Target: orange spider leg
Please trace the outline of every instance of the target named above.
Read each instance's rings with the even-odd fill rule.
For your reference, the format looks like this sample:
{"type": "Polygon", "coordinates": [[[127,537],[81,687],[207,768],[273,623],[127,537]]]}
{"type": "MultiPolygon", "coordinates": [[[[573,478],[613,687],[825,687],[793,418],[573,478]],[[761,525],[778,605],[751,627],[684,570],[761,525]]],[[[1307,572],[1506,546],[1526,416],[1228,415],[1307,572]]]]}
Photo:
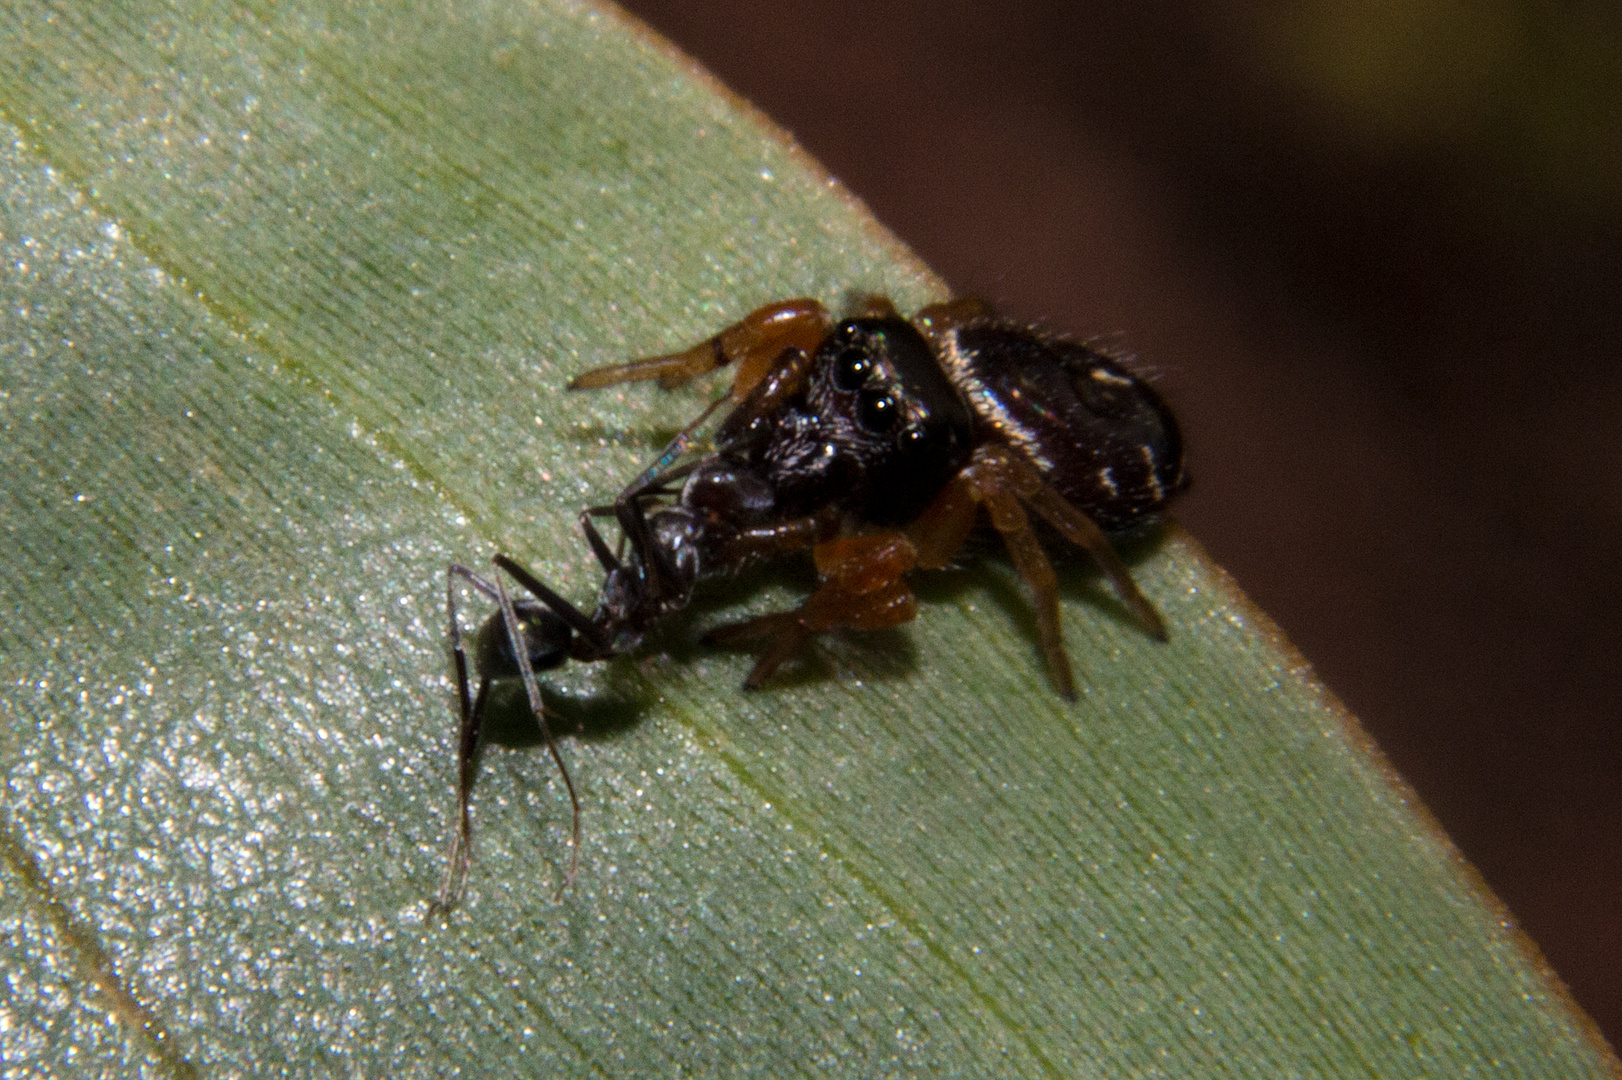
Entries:
{"type": "Polygon", "coordinates": [[[927,569],[944,568],[972,532],[979,506],[985,504],[994,527],[1003,538],[1015,568],[1034,593],[1039,640],[1058,691],[1072,701],[1077,696],[1072,668],[1063,642],[1058,603],[1057,578],[1031,527],[1018,491],[1009,484],[1008,452],[996,447],[977,450],[970,463],[951,480],[910,529],[918,552],[918,566],[927,569]]]}
{"type": "Polygon", "coordinates": [[[963,470],[947,483],[931,504],[907,530],[918,552],[918,567],[930,570],[944,569],[967,540],[976,522],[980,501],[978,494],[963,470]]]}
{"type": "Polygon", "coordinates": [[[910,321],[939,347],[941,336],[949,331],[977,321],[995,316],[995,310],[987,301],[972,297],[963,297],[927,306],[917,312],[910,321]]]}
{"type": "Polygon", "coordinates": [[[993,466],[1011,492],[1047,521],[1069,541],[1086,551],[1102,569],[1121,601],[1132,611],[1146,631],[1158,640],[1165,641],[1168,635],[1163,619],[1150,601],[1140,591],[1130,573],[1099,526],[1044,481],[1034,465],[1010,450],[986,451],[988,464],[995,458],[993,466]]]}
{"type": "Polygon", "coordinates": [[[859,318],[895,318],[900,316],[893,304],[887,297],[877,294],[865,294],[857,297],[852,313],[852,317],[859,318]]]}
{"type": "Polygon", "coordinates": [[[1044,483],[1026,498],[1029,505],[1072,543],[1084,549],[1102,569],[1120,600],[1132,611],[1146,631],[1160,642],[1170,639],[1163,618],[1150,600],[1141,592],[1131,574],[1099,526],[1056,491],[1044,483]]]}
{"type": "Polygon", "coordinates": [[[1001,484],[1001,477],[980,475],[973,480],[988,510],[993,526],[1002,537],[1014,566],[1034,594],[1039,640],[1057,689],[1066,699],[1075,700],[1077,696],[1072,667],[1064,645],[1058,603],[1057,579],[1050,562],[1030,526],[1029,520],[1018,498],[1001,484]]]}
{"type": "Polygon", "coordinates": [[[763,306],[711,338],[683,352],[600,367],[578,375],[568,383],[568,390],[596,389],[624,382],[658,379],[663,388],[676,388],[694,377],[733,363],[738,365],[730,397],[735,403],[743,400],[754,387],[779,366],[785,353],[794,350],[807,356],[813,353],[831,329],[832,321],[827,309],[817,300],[801,298],[763,306]]]}
{"type": "Polygon", "coordinates": [[[917,617],[917,601],[902,577],[917,564],[917,551],[905,534],[891,531],[825,541],[816,545],[812,555],[825,580],[797,611],[769,614],[709,633],[708,642],[729,643],[768,638],[768,647],[755,664],[744,684],[746,689],[757,689],[815,634],[841,628],[868,630],[898,625],[917,617]]]}
{"type": "Polygon", "coordinates": [[[993,525],[1003,539],[1016,569],[1034,593],[1040,643],[1058,690],[1069,699],[1076,696],[1073,672],[1063,641],[1058,604],[1057,580],[1050,562],[1031,527],[1026,506],[1046,520],[1068,540],[1087,551],[1102,568],[1120,598],[1154,637],[1165,641],[1167,633],[1159,613],[1137,587],[1130,574],[1099,527],[1044,481],[1036,466],[1008,447],[983,446],[909,529],[917,551],[917,566],[927,569],[944,568],[971,533],[980,504],[986,506],[993,525]]]}

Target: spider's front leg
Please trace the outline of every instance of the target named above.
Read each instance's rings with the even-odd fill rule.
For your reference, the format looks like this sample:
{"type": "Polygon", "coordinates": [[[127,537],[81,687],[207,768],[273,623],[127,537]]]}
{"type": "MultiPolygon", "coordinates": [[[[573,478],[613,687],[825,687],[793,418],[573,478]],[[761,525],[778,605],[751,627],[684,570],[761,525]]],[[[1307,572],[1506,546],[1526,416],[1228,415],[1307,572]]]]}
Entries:
{"type": "Polygon", "coordinates": [[[714,336],[685,351],[596,368],[573,378],[567,386],[572,390],[595,389],[626,382],[657,379],[665,389],[677,387],[695,377],[730,364],[738,365],[729,399],[738,404],[794,351],[807,356],[813,354],[832,328],[832,319],[824,305],[814,299],[800,298],[763,306],[714,336]]]}
{"type": "Polygon", "coordinates": [[[744,682],[745,689],[759,689],[782,663],[799,651],[814,635],[838,629],[870,630],[899,625],[917,617],[917,601],[903,577],[917,564],[917,550],[905,534],[894,530],[824,541],[813,546],[813,557],[824,581],[799,609],[756,617],[739,624],[718,628],[705,636],[705,643],[730,644],[766,638],[767,646],[744,682]]]}

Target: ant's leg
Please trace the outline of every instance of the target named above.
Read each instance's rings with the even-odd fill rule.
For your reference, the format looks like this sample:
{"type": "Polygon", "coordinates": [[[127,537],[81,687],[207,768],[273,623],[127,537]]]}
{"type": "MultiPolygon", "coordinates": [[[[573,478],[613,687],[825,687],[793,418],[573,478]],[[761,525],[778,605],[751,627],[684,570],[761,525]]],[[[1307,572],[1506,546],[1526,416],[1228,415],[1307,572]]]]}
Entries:
{"type": "MultiPolygon", "coordinates": [[[[497,601],[498,593],[495,585],[466,566],[452,563],[447,567],[448,587],[453,585],[453,579],[460,578],[492,602],[497,601]]],[[[452,616],[450,630],[453,643],[460,641],[456,622],[452,616]]],[[[454,593],[447,591],[447,609],[449,614],[454,616],[454,593]]]]}
{"type": "MultiPolygon", "coordinates": [[[[591,520],[592,516],[599,515],[604,508],[588,508],[581,510],[578,521],[590,547],[605,573],[611,573],[621,568],[620,560],[608,546],[591,520]]],[[[614,508],[608,508],[612,513],[614,508]]]]}
{"type": "Polygon", "coordinates": [[[429,911],[449,912],[462,898],[471,858],[472,846],[470,804],[483,717],[492,681],[516,673],[524,683],[528,700],[549,751],[563,778],[572,806],[572,856],[564,888],[577,876],[581,830],[579,797],[550,730],[535,674],[536,656],[547,668],[563,662],[565,655],[607,653],[611,645],[599,626],[515,561],[499,553],[491,561],[498,572],[490,580],[459,564],[450,565],[447,573],[446,614],[456,685],[459,723],[458,748],[457,818],[448,855],[446,876],[429,911]],[[470,666],[456,607],[457,578],[498,604],[504,641],[493,644],[484,636],[491,632],[488,624],[480,633],[476,671],[479,685],[476,694],[470,694],[470,666]],[[540,603],[525,600],[524,623],[506,587],[503,573],[513,578],[540,603]],[[571,639],[587,643],[584,649],[570,647],[571,639]]]}
{"type": "Polygon", "coordinates": [[[455,581],[458,577],[494,600],[499,595],[496,587],[466,567],[453,563],[448,569],[446,600],[448,635],[451,646],[457,694],[459,725],[457,767],[457,817],[447,858],[446,874],[436,898],[430,905],[430,912],[449,912],[461,899],[471,858],[471,826],[469,809],[483,708],[490,683],[487,678],[481,678],[477,696],[470,697],[469,667],[456,610],[455,581]]]}
{"type": "Polygon", "coordinates": [[[691,471],[691,464],[678,469],[671,466],[690,449],[696,432],[721,404],[731,400],[731,395],[715,399],[678,433],[666,446],[650,465],[624,488],[616,501],[616,505],[623,500],[651,493],[661,485],[691,471]]]}
{"type": "Polygon", "coordinates": [[[797,611],[770,614],[710,632],[705,641],[725,644],[767,638],[767,649],[757,661],[744,683],[745,689],[758,689],[783,662],[799,650],[815,634],[841,628],[874,629],[898,625],[917,617],[916,600],[902,577],[917,564],[917,553],[910,540],[900,532],[892,531],[826,541],[814,547],[814,559],[825,580],[797,611]]]}
{"type": "MultiPolygon", "coordinates": [[[[610,643],[601,628],[579,609],[544,584],[523,566],[504,554],[498,554],[491,559],[494,566],[508,575],[567,624],[579,637],[601,650],[607,650],[610,643]]],[[[530,667],[528,648],[515,648],[514,653],[521,656],[520,672],[530,667]]],[[[499,603],[504,592],[499,574],[495,579],[495,596],[499,603]]],[[[512,634],[512,627],[508,626],[509,640],[516,643],[524,639],[512,634]]],[[[596,659],[595,655],[584,657],[576,655],[576,659],[596,659]]],[[[511,607],[510,600],[504,607],[511,607]]]]}
{"type": "MultiPolygon", "coordinates": [[[[568,793],[572,810],[572,829],[570,866],[558,895],[577,877],[581,839],[581,805],[572,779],[547,722],[547,713],[529,656],[529,650],[525,645],[516,610],[501,575],[497,573],[495,580],[500,610],[509,641],[513,643],[520,675],[531,710],[541,730],[547,750],[559,769],[568,793]]],[[[513,575],[522,585],[551,606],[556,595],[542,585],[540,593],[533,587],[541,584],[506,556],[497,555],[492,562],[497,568],[513,575]],[[523,573],[521,578],[514,570],[523,573]]],[[[563,609],[556,612],[567,620],[564,610],[579,616],[578,610],[557,598],[563,609]]]]}
{"type": "MultiPolygon", "coordinates": [[[[673,586],[667,562],[655,543],[643,503],[651,497],[666,493],[663,481],[676,478],[668,473],[663,477],[656,476],[653,471],[661,466],[670,452],[623,490],[608,510],[620,527],[621,545],[629,544],[636,556],[636,562],[646,582],[650,597],[660,599],[680,592],[679,586],[673,586]]],[[[608,549],[591,521],[589,511],[582,514],[580,522],[600,562],[608,549]]],[[[612,572],[620,566],[616,559],[613,564],[603,562],[605,572],[612,572]]],[[[689,465],[674,471],[682,476],[691,471],[689,465]]]]}
{"type": "Polygon", "coordinates": [[[816,514],[794,519],[774,525],[743,530],[719,547],[716,560],[723,565],[734,565],[749,559],[771,557],[802,549],[815,547],[819,543],[832,538],[838,528],[840,515],[836,509],[828,507],[816,514]]]}
{"type": "Polygon", "coordinates": [[[643,501],[653,492],[626,490],[611,507],[588,507],[581,512],[579,523],[594,553],[607,575],[623,569],[622,555],[628,543],[636,555],[634,565],[638,568],[646,598],[658,601],[681,594],[683,590],[671,580],[672,571],[665,556],[656,545],[648,523],[643,501]],[[620,527],[619,555],[611,551],[593,522],[591,517],[613,515],[620,527]]]}
{"type": "Polygon", "coordinates": [[[594,369],[575,377],[567,386],[573,390],[600,388],[624,382],[658,379],[664,388],[676,387],[696,376],[736,362],[739,366],[730,397],[737,403],[776,366],[783,353],[792,349],[809,354],[815,352],[833,323],[827,309],[816,300],[801,298],[763,306],[709,339],[682,353],[648,358],[594,369]]]}
{"type": "Polygon", "coordinates": [[[471,861],[472,845],[470,805],[483,712],[491,683],[481,679],[477,693],[470,702],[464,661],[457,665],[460,717],[458,746],[457,803],[457,819],[447,857],[447,868],[439,892],[430,905],[430,912],[448,912],[461,902],[471,861]]]}

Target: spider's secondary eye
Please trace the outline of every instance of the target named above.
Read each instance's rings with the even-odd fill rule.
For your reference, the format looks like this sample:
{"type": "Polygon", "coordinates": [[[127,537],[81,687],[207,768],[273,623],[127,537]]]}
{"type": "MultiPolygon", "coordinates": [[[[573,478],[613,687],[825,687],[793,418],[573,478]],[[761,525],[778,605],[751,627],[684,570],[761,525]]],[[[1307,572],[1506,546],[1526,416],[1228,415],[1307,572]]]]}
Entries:
{"type": "Polygon", "coordinates": [[[873,365],[870,357],[859,349],[851,348],[841,352],[834,360],[834,375],[836,384],[841,390],[854,391],[864,385],[871,373],[873,365]]]}
{"type": "Polygon", "coordinates": [[[881,434],[891,429],[897,421],[899,411],[895,400],[888,392],[880,390],[868,390],[861,393],[859,418],[863,427],[876,434],[881,434]]]}
{"type": "Polygon", "coordinates": [[[924,455],[945,449],[951,441],[951,430],[940,424],[929,423],[921,425],[909,425],[898,434],[898,442],[902,451],[911,455],[924,455]]]}

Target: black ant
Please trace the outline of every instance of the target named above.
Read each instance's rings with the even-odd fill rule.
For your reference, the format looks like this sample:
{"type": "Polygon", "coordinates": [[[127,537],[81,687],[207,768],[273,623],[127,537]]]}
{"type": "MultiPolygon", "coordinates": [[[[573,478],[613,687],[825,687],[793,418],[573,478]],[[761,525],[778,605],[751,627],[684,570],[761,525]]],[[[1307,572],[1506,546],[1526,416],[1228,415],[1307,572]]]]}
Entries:
{"type": "Polygon", "coordinates": [[[809,549],[822,582],[800,607],[713,630],[705,643],[762,643],[744,688],[758,689],[817,633],[896,626],[917,616],[908,572],[946,567],[975,528],[981,505],[1034,596],[1039,640],[1057,691],[1074,700],[1076,686],[1061,634],[1056,579],[1030,514],[1093,558],[1146,631],[1163,641],[1166,627],[1106,538],[1153,519],[1186,483],[1178,424],[1155,392],[1116,360],[1093,348],[997,317],[984,302],[964,299],[928,306],[906,321],[884,297],[869,297],[852,318],[836,323],[821,302],[799,299],[767,305],[686,352],[598,368],[573,379],[571,391],[656,379],[667,389],[729,364],[736,370],[730,392],[702,412],[611,504],[582,510],[579,524],[605,576],[590,616],[503,554],[489,580],[461,565],[450,566],[447,609],[459,704],[458,821],[438,907],[447,910],[461,895],[470,855],[469,799],[481,722],[491,686],[497,680],[520,678],[574,809],[571,881],[578,865],[579,799],[549,730],[535,674],[574,661],[600,661],[633,650],[660,618],[688,605],[698,581],[754,561],[809,549]],[[473,638],[474,693],[453,599],[458,578],[498,605],[473,638]],[[697,432],[722,403],[731,403],[705,450],[695,450],[697,432]],[[612,516],[622,539],[611,549],[593,520],[612,516]],[[528,593],[513,598],[506,577],[528,593]]]}

